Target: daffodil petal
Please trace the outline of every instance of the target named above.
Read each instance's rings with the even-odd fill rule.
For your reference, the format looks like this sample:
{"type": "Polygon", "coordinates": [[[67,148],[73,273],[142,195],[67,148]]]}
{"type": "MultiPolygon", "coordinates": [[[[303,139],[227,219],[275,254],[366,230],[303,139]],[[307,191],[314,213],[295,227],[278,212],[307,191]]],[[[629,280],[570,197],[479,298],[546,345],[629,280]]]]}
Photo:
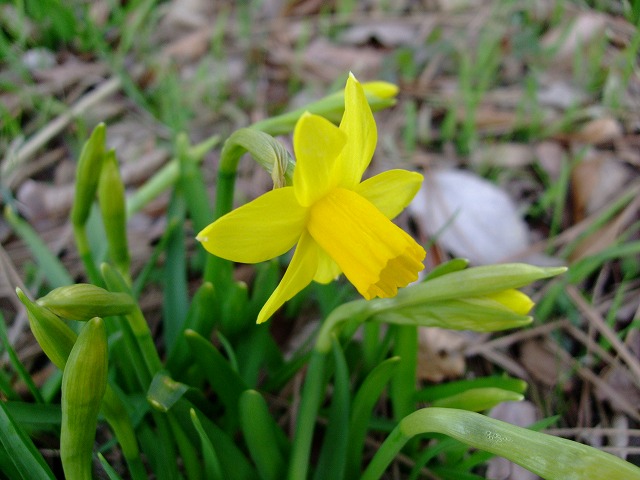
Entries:
{"type": "Polygon", "coordinates": [[[318,263],[318,246],[306,231],[301,237],[295,251],[291,262],[284,275],[282,280],[260,311],[257,319],[257,323],[262,323],[269,319],[285,302],[289,300],[299,292],[311,282],[316,272],[318,263]]]}
{"type": "Polygon", "coordinates": [[[375,206],[388,218],[392,219],[396,217],[411,201],[420,188],[423,178],[420,173],[397,169],[384,172],[366,180],[358,185],[354,190],[368,200],[375,206]]]}
{"type": "Polygon", "coordinates": [[[362,87],[351,73],[345,89],[345,111],[339,128],[347,135],[347,143],[340,156],[339,164],[339,185],[352,190],[360,181],[363,173],[371,161],[377,142],[377,129],[374,118],[362,87]]]}
{"type": "Polygon", "coordinates": [[[346,135],[337,127],[323,117],[305,112],[296,123],[293,136],[293,142],[296,159],[293,182],[295,193],[299,203],[304,206],[308,206],[328,192],[337,182],[335,174],[335,168],[337,160],[347,141],[346,135]]]}
{"type": "Polygon", "coordinates": [[[370,202],[355,192],[341,188],[336,188],[310,208],[307,229],[319,246],[332,257],[348,279],[365,298],[394,296],[399,288],[407,285],[418,278],[418,272],[424,268],[421,262],[426,255],[424,249],[407,234],[388,219],[370,202]]]}
{"type": "Polygon", "coordinates": [[[207,251],[215,255],[232,261],[246,263],[255,263],[279,256],[292,248],[302,234],[308,210],[298,204],[292,187],[283,187],[269,192],[225,215],[202,230],[196,237],[207,251]]]}
{"type": "Polygon", "coordinates": [[[326,284],[337,279],[338,276],[342,273],[339,266],[337,264],[326,252],[319,248],[318,257],[318,266],[317,271],[314,277],[314,281],[322,284],[326,284]]]}

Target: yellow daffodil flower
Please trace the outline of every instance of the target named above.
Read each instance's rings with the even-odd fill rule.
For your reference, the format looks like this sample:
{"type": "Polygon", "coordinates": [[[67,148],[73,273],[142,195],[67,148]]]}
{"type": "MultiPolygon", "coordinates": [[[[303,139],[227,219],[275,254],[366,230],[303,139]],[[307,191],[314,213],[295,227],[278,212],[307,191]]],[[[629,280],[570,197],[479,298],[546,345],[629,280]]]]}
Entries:
{"type": "Polygon", "coordinates": [[[403,170],[390,170],[361,182],[361,178],[373,155],[377,140],[376,125],[362,87],[351,74],[345,88],[345,110],[339,128],[321,116],[305,113],[298,121],[293,132],[293,143],[296,161],[292,185],[275,189],[222,217],[201,231],[196,237],[210,253],[235,262],[256,263],[284,254],[297,244],[292,260],[281,282],[261,310],[256,322],[263,323],[281,306],[311,282],[329,283],[342,272],[365,299],[395,296],[398,289],[416,280],[426,253],[409,235],[390,221],[403,210],[417,192],[422,181],[420,174],[403,170]]]}

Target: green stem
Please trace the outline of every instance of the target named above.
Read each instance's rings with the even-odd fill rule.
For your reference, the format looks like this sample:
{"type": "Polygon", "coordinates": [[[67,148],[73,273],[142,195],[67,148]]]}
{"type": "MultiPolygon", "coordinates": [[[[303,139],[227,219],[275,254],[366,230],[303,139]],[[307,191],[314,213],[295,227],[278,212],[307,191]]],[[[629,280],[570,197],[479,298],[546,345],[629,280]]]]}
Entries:
{"type": "Polygon", "coordinates": [[[133,480],[144,480],[148,477],[141,459],[136,435],[131,420],[121,399],[109,384],[107,387],[102,405],[102,412],[105,418],[111,427],[120,445],[128,467],[130,475],[133,480]]]}
{"type": "Polygon", "coordinates": [[[548,480],[563,480],[569,478],[580,480],[596,478],[635,480],[640,479],[640,469],[632,464],[595,448],[573,441],[519,427],[472,412],[457,409],[432,407],[415,411],[402,420],[380,447],[360,480],[378,480],[400,450],[408,440],[418,434],[434,432],[446,435],[477,449],[501,456],[548,480]]]}
{"type": "Polygon", "coordinates": [[[85,224],[80,225],[74,225],[73,230],[76,246],[79,255],[84,266],[90,282],[98,286],[103,287],[104,283],[92,256],[86,231],[85,224]]]}
{"type": "Polygon", "coordinates": [[[324,378],[325,365],[328,352],[322,352],[314,350],[311,356],[303,389],[300,406],[297,417],[297,423],[294,437],[288,474],[288,480],[302,480],[307,478],[311,446],[317,414],[321,403],[325,385],[324,378]]]}
{"type": "Polygon", "coordinates": [[[384,442],[377,451],[374,457],[361,477],[361,480],[378,480],[382,475],[389,465],[400,451],[410,437],[406,436],[402,433],[402,429],[398,426],[392,431],[384,442]]]}

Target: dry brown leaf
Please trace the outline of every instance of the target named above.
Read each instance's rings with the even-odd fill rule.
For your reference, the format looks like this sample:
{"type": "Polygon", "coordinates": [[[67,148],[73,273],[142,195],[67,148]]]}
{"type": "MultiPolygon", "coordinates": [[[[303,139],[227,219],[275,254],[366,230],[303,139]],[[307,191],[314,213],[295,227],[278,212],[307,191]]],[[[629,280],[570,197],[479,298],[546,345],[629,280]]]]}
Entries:
{"type": "Polygon", "coordinates": [[[204,26],[173,41],[163,49],[163,54],[174,59],[187,62],[197,60],[205,54],[209,49],[212,32],[211,26],[204,26]]]}
{"type": "MultiPolygon", "coordinates": [[[[604,372],[600,378],[618,395],[633,405],[640,406],[640,391],[634,382],[628,369],[619,364],[605,368],[604,372]]],[[[616,398],[609,395],[597,385],[595,391],[596,396],[600,401],[607,400],[611,403],[612,408],[625,412],[625,410],[620,408],[616,398]]]]}
{"type": "Polygon", "coordinates": [[[559,143],[555,141],[543,141],[535,146],[535,154],[539,163],[552,180],[556,180],[559,178],[562,170],[562,163],[565,156],[565,152],[559,143]]]}
{"type": "Polygon", "coordinates": [[[462,11],[480,7],[483,3],[483,0],[438,0],[437,4],[440,10],[444,12],[450,12],[450,13],[462,11]]]}
{"type": "Polygon", "coordinates": [[[76,59],[71,59],[61,65],[46,69],[35,71],[34,76],[38,81],[48,83],[47,90],[51,92],[59,91],[66,88],[80,81],[86,82],[93,77],[97,83],[108,70],[106,64],[100,63],[88,63],[80,61],[76,59]]]}
{"type": "Polygon", "coordinates": [[[424,38],[424,33],[419,36],[418,27],[405,21],[385,20],[387,21],[373,21],[352,26],[343,32],[340,37],[341,43],[353,45],[365,45],[373,40],[386,47],[393,47],[411,45],[418,45],[422,43],[424,38]]]}
{"type": "Polygon", "coordinates": [[[362,80],[375,77],[380,69],[383,58],[383,52],[372,48],[354,47],[348,47],[334,44],[321,37],[310,42],[303,58],[305,73],[321,78],[328,82],[352,70],[362,80]]]}
{"type": "Polygon", "coordinates": [[[50,220],[64,217],[69,213],[73,200],[75,188],[73,184],[62,186],[52,186],[46,183],[27,179],[19,188],[16,196],[21,205],[21,213],[33,223],[36,223],[43,220],[50,220]]]}
{"type": "Polygon", "coordinates": [[[571,191],[574,208],[574,217],[578,221],[597,211],[618,195],[630,179],[629,170],[625,165],[614,157],[602,152],[591,150],[584,155],[583,160],[571,171],[571,191]]]}
{"type": "Polygon", "coordinates": [[[572,370],[572,365],[564,362],[564,359],[555,355],[553,349],[548,348],[542,341],[534,340],[527,340],[520,345],[520,362],[535,379],[550,387],[555,387],[560,386],[566,391],[573,389],[573,382],[569,376],[572,370]]]}
{"type": "Polygon", "coordinates": [[[564,110],[574,106],[583,104],[587,97],[583,91],[575,85],[569,84],[564,79],[556,79],[544,81],[543,78],[541,87],[538,91],[536,97],[539,105],[564,110]]]}
{"type": "Polygon", "coordinates": [[[159,27],[164,30],[163,35],[172,34],[179,30],[188,31],[209,26],[213,23],[215,2],[211,2],[208,0],[174,0],[164,6],[166,12],[159,27]]]}
{"type": "MultiPolygon", "coordinates": [[[[603,34],[606,24],[607,19],[606,15],[590,11],[584,11],[579,13],[577,17],[569,20],[565,23],[549,31],[543,38],[541,42],[544,47],[555,53],[553,56],[555,60],[562,61],[571,60],[574,56],[577,50],[582,48],[590,42],[603,34]]],[[[567,65],[572,65],[569,61],[567,65]]]]}
{"type": "MultiPolygon", "coordinates": [[[[513,130],[522,120],[521,116],[514,111],[496,108],[494,105],[482,104],[475,112],[475,124],[480,134],[493,135],[504,134],[513,130]]],[[[459,122],[463,122],[466,118],[468,114],[465,108],[462,107],[456,110],[456,117],[459,122]]]]}
{"type": "Polygon", "coordinates": [[[501,143],[490,145],[481,145],[474,150],[469,158],[471,164],[478,166],[497,166],[514,168],[518,168],[528,166],[534,161],[535,157],[533,149],[531,145],[514,143],[501,143]]]}
{"type": "Polygon", "coordinates": [[[440,382],[445,379],[458,378],[464,373],[466,364],[462,348],[468,343],[468,339],[463,333],[436,328],[419,328],[418,358],[417,375],[420,380],[435,382],[440,382]]]}
{"type": "Polygon", "coordinates": [[[609,116],[592,120],[583,125],[579,131],[568,135],[569,141],[575,141],[594,145],[611,142],[622,137],[624,132],[622,126],[618,120],[609,116]]]}

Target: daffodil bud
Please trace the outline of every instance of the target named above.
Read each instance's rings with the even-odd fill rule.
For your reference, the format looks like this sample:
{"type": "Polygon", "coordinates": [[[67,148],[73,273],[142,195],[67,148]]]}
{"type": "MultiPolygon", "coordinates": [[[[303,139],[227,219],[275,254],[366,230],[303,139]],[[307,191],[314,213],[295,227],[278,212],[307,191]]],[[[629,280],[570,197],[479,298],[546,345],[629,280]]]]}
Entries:
{"type": "Polygon", "coordinates": [[[60,451],[64,473],[67,480],[87,480],[91,478],[92,454],[98,415],[107,384],[108,364],[108,354],[106,328],[102,319],[96,316],[84,325],[70,354],[63,373],[61,404],[62,413],[60,451]]]}
{"type": "MultiPolygon", "coordinates": [[[[52,311],[33,302],[17,287],[16,292],[21,302],[25,305],[32,333],[47,356],[60,370],[64,371],[67,361],[76,342],[78,335],[57,316],[52,311]]],[[[139,458],[139,452],[136,438],[132,425],[122,401],[108,385],[102,404],[103,414],[113,429],[120,443],[125,457],[130,465],[138,466],[139,458]]]]}
{"type": "Polygon", "coordinates": [[[121,179],[114,149],[106,153],[103,164],[98,187],[98,197],[107,239],[109,255],[114,264],[126,278],[129,274],[130,259],[126,234],[126,210],[124,186],[121,179]]]}
{"type": "Polygon", "coordinates": [[[129,294],[118,292],[111,292],[91,284],[77,284],[56,288],[37,301],[39,305],[46,308],[61,317],[73,320],[85,321],[96,316],[104,317],[116,315],[124,315],[132,312],[135,307],[135,302],[129,294]]]}
{"type": "Polygon", "coordinates": [[[221,156],[225,165],[230,165],[234,171],[241,156],[247,152],[251,154],[255,161],[263,167],[272,177],[275,188],[291,185],[295,163],[282,144],[269,135],[254,128],[244,128],[234,132],[224,144],[221,156]]]}
{"type": "Polygon", "coordinates": [[[390,99],[394,99],[399,91],[398,87],[394,84],[388,82],[380,81],[373,81],[371,82],[363,82],[362,86],[365,93],[371,104],[372,99],[371,97],[376,97],[380,100],[390,99]]]}
{"type": "Polygon", "coordinates": [[[71,221],[74,226],[80,226],[85,224],[89,215],[91,207],[95,198],[104,156],[106,129],[104,123],[100,123],[93,131],[89,139],[84,145],[79,159],[77,164],[75,190],[75,197],[71,212],[71,221]]]}
{"type": "Polygon", "coordinates": [[[60,370],[64,370],[67,359],[72,349],[77,337],[76,333],[56,315],[48,309],[33,302],[25,295],[21,289],[16,288],[16,292],[20,300],[26,308],[31,331],[42,349],[47,356],[60,370]]]}

